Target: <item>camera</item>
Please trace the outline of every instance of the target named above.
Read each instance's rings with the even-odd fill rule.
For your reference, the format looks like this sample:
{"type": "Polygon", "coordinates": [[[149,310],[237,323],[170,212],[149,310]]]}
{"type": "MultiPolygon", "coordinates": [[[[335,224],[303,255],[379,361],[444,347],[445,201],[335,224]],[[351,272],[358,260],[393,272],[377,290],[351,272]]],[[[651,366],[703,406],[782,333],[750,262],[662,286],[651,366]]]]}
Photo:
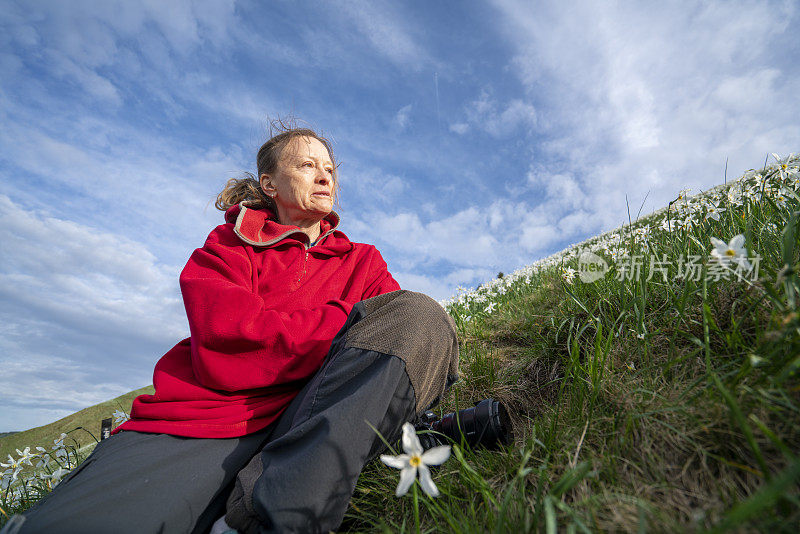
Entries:
{"type": "Polygon", "coordinates": [[[459,444],[464,441],[471,447],[495,448],[510,443],[513,438],[510,421],[506,408],[501,403],[491,398],[476,402],[473,407],[446,414],[440,419],[431,411],[427,411],[421,416],[420,421],[415,427],[417,431],[429,430],[418,436],[424,450],[432,447],[453,442],[459,444]]]}

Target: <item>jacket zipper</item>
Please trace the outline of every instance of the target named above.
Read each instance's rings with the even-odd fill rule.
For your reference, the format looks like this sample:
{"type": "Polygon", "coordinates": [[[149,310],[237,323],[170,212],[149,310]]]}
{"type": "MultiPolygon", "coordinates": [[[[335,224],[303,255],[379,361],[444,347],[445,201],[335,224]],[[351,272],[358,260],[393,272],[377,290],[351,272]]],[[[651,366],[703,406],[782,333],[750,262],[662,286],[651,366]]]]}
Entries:
{"type": "Polygon", "coordinates": [[[298,283],[301,281],[306,272],[306,266],[308,255],[308,249],[305,249],[304,254],[303,265],[301,271],[301,273],[298,279],[298,283]]]}

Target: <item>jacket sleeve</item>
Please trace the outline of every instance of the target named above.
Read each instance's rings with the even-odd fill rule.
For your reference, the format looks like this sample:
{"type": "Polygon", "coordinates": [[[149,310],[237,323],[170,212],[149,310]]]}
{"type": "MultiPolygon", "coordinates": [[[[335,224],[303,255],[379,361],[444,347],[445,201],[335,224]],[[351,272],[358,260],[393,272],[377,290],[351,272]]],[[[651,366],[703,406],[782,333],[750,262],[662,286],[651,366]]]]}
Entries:
{"type": "Polygon", "coordinates": [[[372,246],[373,255],[371,261],[371,281],[366,285],[362,296],[362,300],[401,289],[399,285],[388,271],[388,267],[377,248],[372,246]]]}
{"type": "Polygon", "coordinates": [[[342,300],[331,300],[312,308],[299,310],[289,313],[270,308],[253,290],[253,266],[245,248],[241,246],[229,246],[213,241],[214,232],[203,247],[194,251],[179,278],[190,329],[192,367],[198,381],[205,387],[227,391],[237,391],[283,384],[308,378],[319,369],[333,339],[345,322],[353,305],[342,300]]]}

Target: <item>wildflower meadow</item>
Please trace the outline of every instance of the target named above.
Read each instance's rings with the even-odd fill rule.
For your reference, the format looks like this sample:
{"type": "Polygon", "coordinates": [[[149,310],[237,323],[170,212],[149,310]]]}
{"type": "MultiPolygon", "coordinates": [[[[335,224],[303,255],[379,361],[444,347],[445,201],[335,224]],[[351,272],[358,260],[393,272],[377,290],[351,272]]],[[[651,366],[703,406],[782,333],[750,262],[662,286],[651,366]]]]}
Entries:
{"type": "MultiPolygon", "coordinates": [[[[628,224],[471,289],[461,288],[453,298],[441,303],[455,320],[460,337],[461,379],[438,409],[440,416],[492,396],[510,410],[515,440],[498,450],[473,449],[458,441],[424,453],[410,424],[404,428],[403,452],[394,450],[367,465],[361,476],[341,531],[452,532],[746,531],[795,532],[800,528],[800,312],[800,157],[775,155],[761,168],[706,192],[679,191],[668,206],[644,217],[629,213],[628,224]]],[[[69,436],[61,434],[49,448],[19,449],[4,462],[0,490],[0,521],[34,504],[84,458],[80,450],[68,448],[69,436]]]]}

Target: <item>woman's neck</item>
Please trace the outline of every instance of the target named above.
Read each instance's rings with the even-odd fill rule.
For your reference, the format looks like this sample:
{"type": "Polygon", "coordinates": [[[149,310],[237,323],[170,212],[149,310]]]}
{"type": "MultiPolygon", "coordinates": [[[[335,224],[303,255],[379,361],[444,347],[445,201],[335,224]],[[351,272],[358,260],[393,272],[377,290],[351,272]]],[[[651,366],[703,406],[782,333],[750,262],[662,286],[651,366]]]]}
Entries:
{"type": "Polygon", "coordinates": [[[321,233],[321,228],[320,221],[316,221],[308,226],[303,226],[296,224],[293,225],[297,226],[304,233],[309,237],[309,243],[314,243],[319,237],[321,233]]]}
{"type": "Polygon", "coordinates": [[[321,227],[320,222],[323,217],[306,218],[294,220],[284,215],[278,214],[278,221],[280,224],[297,227],[309,237],[309,243],[313,243],[317,240],[321,233],[321,227]]]}

